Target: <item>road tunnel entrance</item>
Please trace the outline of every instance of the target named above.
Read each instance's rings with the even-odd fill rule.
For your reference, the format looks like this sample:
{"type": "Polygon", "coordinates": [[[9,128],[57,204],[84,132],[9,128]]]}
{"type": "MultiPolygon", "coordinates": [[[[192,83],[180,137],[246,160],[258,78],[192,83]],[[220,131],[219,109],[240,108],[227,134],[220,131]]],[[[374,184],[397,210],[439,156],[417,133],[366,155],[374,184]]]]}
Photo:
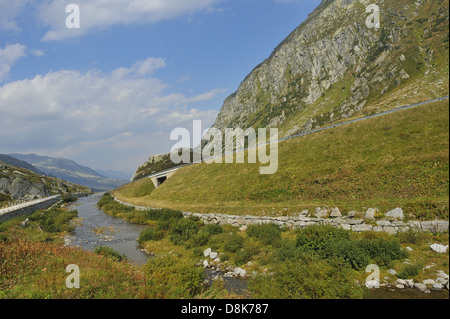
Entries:
{"type": "Polygon", "coordinates": [[[162,184],[167,180],[167,176],[165,176],[157,178],[157,187],[158,187],[162,184]]]}

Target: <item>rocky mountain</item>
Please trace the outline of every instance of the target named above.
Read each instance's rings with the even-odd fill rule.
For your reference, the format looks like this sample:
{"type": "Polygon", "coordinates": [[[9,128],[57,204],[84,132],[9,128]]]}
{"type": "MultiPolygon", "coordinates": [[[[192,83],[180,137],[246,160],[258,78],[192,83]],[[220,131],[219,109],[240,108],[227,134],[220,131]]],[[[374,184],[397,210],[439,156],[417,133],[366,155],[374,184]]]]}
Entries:
{"type": "Polygon", "coordinates": [[[60,179],[46,176],[39,175],[29,170],[19,167],[13,166],[7,163],[0,161],[0,202],[14,200],[30,200],[36,198],[42,198],[57,194],[72,193],[88,193],[92,191],[89,188],[64,181],[60,179]]]}
{"type": "MultiPolygon", "coordinates": [[[[162,154],[150,157],[145,163],[140,166],[132,176],[131,181],[134,181],[161,171],[173,168],[178,166],[185,165],[185,163],[174,164],[171,158],[171,152],[166,154],[162,154]]],[[[190,158],[191,162],[194,162],[194,153],[199,151],[195,149],[185,150],[190,153],[190,158]]],[[[181,148],[178,153],[181,154],[181,148]]]]}
{"type": "Polygon", "coordinates": [[[2,154],[0,154],[0,161],[2,161],[2,162],[10,165],[13,166],[26,169],[31,171],[39,175],[47,176],[46,175],[43,171],[42,171],[36,168],[32,165],[24,161],[22,161],[10,156],[2,154]]]}
{"type": "Polygon", "coordinates": [[[379,29],[367,27],[366,20],[369,15],[365,10],[372,1],[348,0],[324,0],[307,19],[276,48],[269,58],[255,68],[243,81],[236,92],[227,98],[213,127],[220,128],[279,127],[281,137],[312,130],[325,124],[361,114],[374,113],[384,109],[448,95],[448,1],[432,0],[404,0],[376,1],[380,9],[381,24],[379,29]]]}
{"type": "Polygon", "coordinates": [[[35,167],[46,173],[56,177],[76,184],[85,186],[97,191],[104,191],[114,189],[128,182],[123,180],[105,177],[89,167],[82,166],[71,160],[60,158],[55,158],[44,156],[40,156],[33,154],[7,154],[10,156],[20,160],[25,161],[31,164],[35,167]]]}
{"type": "Polygon", "coordinates": [[[449,95],[449,3],[445,0],[382,0],[374,2],[367,0],[323,0],[301,25],[276,47],[272,54],[247,76],[236,91],[225,100],[213,127],[223,131],[227,128],[279,128],[279,138],[313,130],[337,121],[373,114],[402,106],[449,95]],[[375,29],[366,21],[375,12],[368,10],[371,3],[376,3],[379,9],[380,27],[375,29]]]}

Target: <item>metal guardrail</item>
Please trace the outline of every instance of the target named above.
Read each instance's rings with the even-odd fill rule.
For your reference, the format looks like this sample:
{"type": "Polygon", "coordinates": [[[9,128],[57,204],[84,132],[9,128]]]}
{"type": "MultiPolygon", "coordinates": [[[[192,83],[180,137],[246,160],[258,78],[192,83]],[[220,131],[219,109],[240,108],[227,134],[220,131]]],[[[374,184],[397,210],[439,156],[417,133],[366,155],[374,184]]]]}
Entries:
{"type": "MultiPolygon", "coordinates": [[[[448,94],[447,96],[418,103],[413,104],[397,108],[392,110],[386,111],[372,115],[367,116],[356,119],[335,124],[329,126],[314,130],[294,135],[273,141],[264,144],[260,144],[254,147],[244,149],[230,153],[218,156],[218,158],[251,149],[284,141],[299,137],[305,136],[311,134],[323,131],[345,125],[369,119],[397,112],[408,109],[427,104],[441,101],[450,99],[448,94]]],[[[164,170],[142,178],[153,178],[166,173],[172,172],[184,167],[205,162],[204,160],[200,160],[192,163],[189,163],[164,170]]],[[[215,159],[216,158],[209,158],[208,161],[215,159]]]]}
{"type": "Polygon", "coordinates": [[[51,200],[55,199],[60,197],[60,195],[55,195],[53,196],[52,196],[28,202],[2,209],[0,209],[0,215],[3,215],[17,210],[31,206],[51,200]]]}

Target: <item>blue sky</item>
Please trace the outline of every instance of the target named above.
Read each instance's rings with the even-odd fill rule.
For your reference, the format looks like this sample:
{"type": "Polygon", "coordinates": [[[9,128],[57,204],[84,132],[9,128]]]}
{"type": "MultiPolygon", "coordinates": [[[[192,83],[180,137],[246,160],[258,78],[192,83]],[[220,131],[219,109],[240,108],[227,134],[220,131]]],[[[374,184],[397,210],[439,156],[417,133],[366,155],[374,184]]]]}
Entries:
{"type": "Polygon", "coordinates": [[[91,0],[68,1],[58,0],[36,1],[26,0],[0,0],[0,153],[26,153],[69,158],[92,168],[117,170],[131,173],[151,155],[168,152],[176,142],[169,139],[171,131],[178,127],[190,128],[193,120],[202,120],[205,129],[212,125],[226,97],[237,90],[240,83],[252,69],[270,55],[274,48],[307,17],[321,1],[317,0],[91,0]],[[72,3],[79,4],[81,29],[67,29],[65,6],[72,3]]]}

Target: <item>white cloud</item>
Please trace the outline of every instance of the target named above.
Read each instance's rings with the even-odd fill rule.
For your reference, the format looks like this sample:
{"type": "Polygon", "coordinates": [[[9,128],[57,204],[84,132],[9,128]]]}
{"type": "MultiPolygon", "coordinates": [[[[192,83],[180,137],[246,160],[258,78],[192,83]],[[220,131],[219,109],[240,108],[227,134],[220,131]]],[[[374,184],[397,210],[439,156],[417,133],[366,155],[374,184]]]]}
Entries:
{"type": "MultiPolygon", "coordinates": [[[[117,169],[117,162],[129,157],[129,161],[140,161],[156,152],[169,151],[172,143],[169,138],[171,130],[181,125],[187,127],[195,119],[202,119],[207,126],[213,123],[218,112],[213,110],[201,110],[193,106],[196,102],[209,100],[217,96],[222,90],[217,89],[191,96],[180,93],[167,93],[169,86],[159,79],[149,75],[158,68],[165,67],[164,59],[150,58],[137,62],[129,68],[117,69],[107,74],[94,70],[85,73],[69,70],[52,72],[29,79],[7,83],[0,87],[0,149],[7,149],[12,152],[23,150],[59,155],[75,159],[79,158],[90,159],[94,167],[100,167],[105,158],[110,158],[107,164],[117,169]]],[[[142,163],[132,162],[136,167],[142,163]]]]}
{"type": "Polygon", "coordinates": [[[17,24],[16,19],[23,11],[25,8],[26,4],[30,2],[30,0],[0,0],[0,30],[17,32],[21,30],[20,29],[17,24]]]}
{"type": "Polygon", "coordinates": [[[12,65],[14,65],[17,60],[22,57],[25,57],[26,47],[20,44],[15,44],[11,45],[7,45],[3,50],[0,46],[0,83],[6,79],[10,71],[12,65]]]}
{"type": "Polygon", "coordinates": [[[117,24],[153,23],[185,15],[189,15],[203,10],[207,12],[220,0],[116,0],[112,1],[96,0],[78,0],[77,3],[80,9],[80,29],[67,29],[65,23],[66,18],[69,14],[65,12],[67,1],[63,0],[53,0],[39,6],[39,15],[41,20],[52,28],[45,35],[43,41],[61,40],[60,39],[80,36],[92,30],[107,28],[117,24]]]}

